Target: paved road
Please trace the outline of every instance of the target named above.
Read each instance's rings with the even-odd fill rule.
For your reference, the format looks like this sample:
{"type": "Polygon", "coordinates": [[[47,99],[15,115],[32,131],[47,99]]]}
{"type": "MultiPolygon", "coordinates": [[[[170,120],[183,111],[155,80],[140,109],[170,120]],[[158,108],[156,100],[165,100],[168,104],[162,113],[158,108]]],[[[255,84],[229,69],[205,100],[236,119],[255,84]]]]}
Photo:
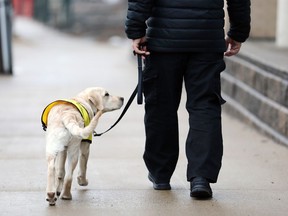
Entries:
{"type": "MultiPolygon", "coordinates": [[[[0,76],[0,97],[1,101],[0,112],[0,216],[83,215],[103,215],[172,216],[176,215],[255,216],[285,216],[288,211],[288,171],[287,167],[288,153],[287,147],[278,144],[249,127],[224,113],[223,118],[223,128],[225,148],[222,170],[217,184],[212,185],[214,196],[213,200],[203,201],[194,200],[189,197],[189,185],[186,181],[186,164],[184,144],[187,131],[187,114],[185,110],[185,94],[179,111],[180,131],[180,158],[171,182],[172,191],[154,191],[147,177],[147,172],[142,159],[144,140],[143,117],[143,106],[138,106],[135,101],[127,114],[117,127],[103,137],[95,138],[91,148],[90,160],[88,166],[89,185],[85,187],[78,186],[75,180],[72,189],[73,201],[59,200],[55,207],[49,207],[45,199],[46,170],[44,133],[41,128],[40,117],[43,108],[54,99],[71,97],[88,86],[103,86],[113,94],[121,95],[127,99],[136,85],[137,68],[130,51],[130,44],[126,41],[114,39],[109,43],[100,43],[88,38],[77,38],[59,33],[29,20],[17,18],[15,24],[14,54],[15,72],[14,77],[0,76]]],[[[103,115],[99,123],[98,132],[109,127],[121,112],[119,111],[103,115]]]]}

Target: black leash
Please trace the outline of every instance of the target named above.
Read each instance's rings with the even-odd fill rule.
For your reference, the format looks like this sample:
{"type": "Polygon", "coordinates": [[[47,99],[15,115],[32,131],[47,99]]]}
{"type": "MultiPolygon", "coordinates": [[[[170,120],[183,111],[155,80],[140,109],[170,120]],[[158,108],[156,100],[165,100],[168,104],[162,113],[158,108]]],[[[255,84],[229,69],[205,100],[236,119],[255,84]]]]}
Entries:
{"type": "Polygon", "coordinates": [[[138,84],[136,88],[138,89],[137,98],[137,102],[138,104],[142,104],[143,102],[143,89],[142,85],[143,81],[143,73],[142,60],[142,56],[138,54],[137,56],[138,64],[138,84]]]}
{"type": "Polygon", "coordinates": [[[116,121],[110,128],[103,132],[98,134],[98,133],[94,131],[93,135],[96,136],[100,136],[106,133],[116,126],[123,117],[127,111],[134,99],[137,93],[137,104],[142,104],[143,102],[143,91],[142,86],[143,76],[142,59],[141,55],[137,54],[138,64],[138,83],[135,89],[129,99],[122,112],[119,117],[116,121]]]}

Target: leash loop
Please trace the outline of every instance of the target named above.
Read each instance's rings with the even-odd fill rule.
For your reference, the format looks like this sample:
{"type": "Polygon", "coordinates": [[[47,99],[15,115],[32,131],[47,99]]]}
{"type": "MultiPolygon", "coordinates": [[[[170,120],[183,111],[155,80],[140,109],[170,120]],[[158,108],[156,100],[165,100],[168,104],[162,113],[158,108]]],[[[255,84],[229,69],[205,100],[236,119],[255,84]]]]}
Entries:
{"type": "Polygon", "coordinates": [[[142,56],[138,54],[137,56],[138,64],[138,86],[137,90],[138,88],[137,95],[137,104],[139,104],[139,105],[143,103],[143,75],[142,58],[142,56]]]}

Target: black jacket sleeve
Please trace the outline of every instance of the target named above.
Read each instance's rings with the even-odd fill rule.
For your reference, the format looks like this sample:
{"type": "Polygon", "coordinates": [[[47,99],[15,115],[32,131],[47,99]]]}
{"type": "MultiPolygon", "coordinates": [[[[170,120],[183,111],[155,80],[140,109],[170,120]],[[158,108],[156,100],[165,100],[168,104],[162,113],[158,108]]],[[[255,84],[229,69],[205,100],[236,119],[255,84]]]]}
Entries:
{"type": "Polygon", "coordinates": [[[146,25],[146,21],[150,16],[153,3],[154,0],[128,0],[128,7],[126,20],[125,25],[125,30],[126,34],[129,39],[136,39],[145,36],[147,27],[146,25]]]}
{"type": "Polygon", "coordinates": [[[227,8],[229,16],[230,24],[230,28],[228,32],[228,36],[235,40],[239,42],[243,42],[249,37],[250,29],[250,25],[251,19],[250,15],[251,11],[250,7],[251,3],[250,0],[227,0],[227,8]]]}

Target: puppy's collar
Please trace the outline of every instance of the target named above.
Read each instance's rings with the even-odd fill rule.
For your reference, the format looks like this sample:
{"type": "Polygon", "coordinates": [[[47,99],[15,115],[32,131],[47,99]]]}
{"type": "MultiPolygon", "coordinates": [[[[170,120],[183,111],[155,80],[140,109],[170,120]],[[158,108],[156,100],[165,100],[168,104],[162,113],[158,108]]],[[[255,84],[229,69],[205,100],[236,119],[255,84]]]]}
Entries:
{"type": "MultiPolygon", "coordinates": [[[[53,102],[46,106],[42,113],[41,120],[42,126],[44,131],[46,131],[48,123],[48,115],[50,111],[54,106],[58,104],[69,103],[73,105],[77,108],[81,115],[84,121],[84,125],[85,127],[89,125],[90,121],[89,113],[88,112],[84,106],[82,104],[75,100],[65,99],[61,100],[58,100],[53,102]]],[[[89,139],[81,140],[87,142],[92,143],[92,134],[87,138],[89,139]]]]}

